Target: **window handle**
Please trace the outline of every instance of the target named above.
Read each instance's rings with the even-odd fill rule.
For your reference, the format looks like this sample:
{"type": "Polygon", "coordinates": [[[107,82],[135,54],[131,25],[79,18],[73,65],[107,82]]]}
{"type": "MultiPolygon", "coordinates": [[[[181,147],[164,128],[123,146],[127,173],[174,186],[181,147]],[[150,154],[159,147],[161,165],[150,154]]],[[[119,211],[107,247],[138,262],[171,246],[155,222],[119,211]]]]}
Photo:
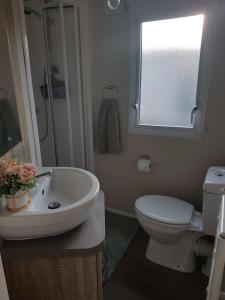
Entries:
{"type": "Polygon", "coordinates": [[[198,107],[199,106],[195,105],[192,110],[191,113],[191,124],[193,124],[195,113],[197,112],[198,108],[198,107]]]}
{"type": "Polygon", "coordinates": [[[134,104],[133,105],[133,109],[137,110],[139,107],[140,106],[136,103],[134,104]]]}

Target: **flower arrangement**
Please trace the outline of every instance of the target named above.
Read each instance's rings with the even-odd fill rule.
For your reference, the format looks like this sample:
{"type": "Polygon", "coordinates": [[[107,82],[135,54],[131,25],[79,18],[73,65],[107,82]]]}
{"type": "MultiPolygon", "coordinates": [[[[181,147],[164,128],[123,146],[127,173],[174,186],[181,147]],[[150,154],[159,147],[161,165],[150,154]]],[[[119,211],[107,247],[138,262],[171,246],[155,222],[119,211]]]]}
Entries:
{"type": "Polygon", "coordinates": [[[17,192],[22,191],[26,191],[35,187],[37,180],[36,176],[37,172],[37,168],[33,165],[29,163],[24,163],[18,162],[15,160],[2,160],[4,161],[0,161],[0,197],[7,196],[14,196],[17,192]]]}

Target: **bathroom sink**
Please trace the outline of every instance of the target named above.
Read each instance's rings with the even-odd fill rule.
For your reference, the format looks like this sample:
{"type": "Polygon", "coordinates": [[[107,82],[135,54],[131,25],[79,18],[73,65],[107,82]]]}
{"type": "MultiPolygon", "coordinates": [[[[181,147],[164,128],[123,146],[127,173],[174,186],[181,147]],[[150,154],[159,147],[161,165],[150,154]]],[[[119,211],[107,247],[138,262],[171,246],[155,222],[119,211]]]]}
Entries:
{"type": "Polygon", "coordinates": [[[82,169],[72,168],[65,168],[57,167],[55,168],[42,168],[39,173],[50,171],[50,174],[39,178],[37,187],[30,192],[31,199],[31,203],[29,207],[19,212],[12,212],[7,209],[3,200],[0,210],[0,236],[6,239],[28,239],[49,236],[58,235],[78,226],[88,218],[98,196],[99,190],[99,183],[97,178],[89,172],[82,169]]]}

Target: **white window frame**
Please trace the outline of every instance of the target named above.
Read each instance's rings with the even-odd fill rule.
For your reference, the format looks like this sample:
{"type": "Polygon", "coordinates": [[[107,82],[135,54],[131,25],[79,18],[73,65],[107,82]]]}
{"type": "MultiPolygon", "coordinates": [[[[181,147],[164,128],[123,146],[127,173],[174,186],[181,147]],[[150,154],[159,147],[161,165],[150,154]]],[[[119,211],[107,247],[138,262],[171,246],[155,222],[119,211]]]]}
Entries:
{"type": "Polygon", "coordinates": [[[205,126],[205,117],[209,86],[212,51],[210,44],[212,45],[213,30],[215,30],[215,26],[214,14],[209,14],[207,10],[202,10],[190,12],[178,13],[174,12],[174,15],[162,16],[149,17],[149,18],[137,16],[134,4],[135,0],[131,2],[130,9],[130,75],[129,81],[130,91],[129,124],[129,132],[135,134],[178,137],[197,138],[202,136],[205,126]],[[200,56],[196,101],[197,110],[194,115],[193,128],[145,125],[139,124],[140,89],[141,71],[141,23],[144,22],[174,18],[189,16],[199,14],[204,14],[204,20],[200,56]]]}

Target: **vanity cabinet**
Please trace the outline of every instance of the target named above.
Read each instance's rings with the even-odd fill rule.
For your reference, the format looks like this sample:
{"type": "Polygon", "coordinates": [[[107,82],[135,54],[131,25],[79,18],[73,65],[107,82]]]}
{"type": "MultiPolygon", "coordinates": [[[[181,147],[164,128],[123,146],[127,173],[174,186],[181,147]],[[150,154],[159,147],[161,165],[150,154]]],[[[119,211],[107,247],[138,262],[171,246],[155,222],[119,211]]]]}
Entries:
{"type": "Polygon", "coordinates": [[[76,257],[69,255],[58,257],[11,257],[4,254],[3,262],[10,299],[11,300],[64,300],[82,300],[93,300],[102,299],[101,276],[101,263],[100,254],[84,257],[76,257]]]}
{"type": "Polygon", "coordinates": [[[22,241],[4,241],[1,251],[10,300],[102,300],[102,274],[101,253],[103,245],[105,232],[104,211],[104,200],[98,199],[91,215],[88,220],[77,228],[60,236],[37,239],[22,241]]]}

